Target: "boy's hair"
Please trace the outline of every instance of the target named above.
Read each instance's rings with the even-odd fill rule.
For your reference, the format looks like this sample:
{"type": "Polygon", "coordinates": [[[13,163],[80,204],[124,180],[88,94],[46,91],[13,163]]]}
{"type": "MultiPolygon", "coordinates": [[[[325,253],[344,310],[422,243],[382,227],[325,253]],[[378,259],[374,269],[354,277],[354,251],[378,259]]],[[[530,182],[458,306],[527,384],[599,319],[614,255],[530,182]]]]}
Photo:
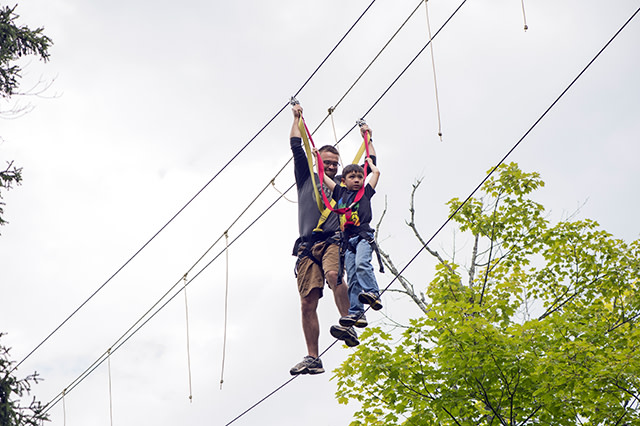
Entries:
{"type": "Polygon", "coordinates": [[[328,152],[332,153],[336,155],[339,155],[339,152],[334,146],[330,145],[326,145],[324,146],[323,146],[317,151],[322,152],[328,152]]]}
{"type": "Polygon", "coordinates": [[[357,164],[348,164],[348,165],[344,167],[342,173],[342,177],[345,178],[351,173],[359,173],[364,174],[364,170],[363,167],[357,164]]]}

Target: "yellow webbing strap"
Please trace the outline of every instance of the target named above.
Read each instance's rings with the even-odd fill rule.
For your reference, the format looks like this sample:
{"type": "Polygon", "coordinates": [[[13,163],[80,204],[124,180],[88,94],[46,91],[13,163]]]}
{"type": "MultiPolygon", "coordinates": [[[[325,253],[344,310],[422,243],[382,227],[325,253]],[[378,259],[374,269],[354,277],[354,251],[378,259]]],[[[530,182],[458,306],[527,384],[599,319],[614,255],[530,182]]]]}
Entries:
{"type": "Polygon", "coordinates": [[[319,192],[313,165],[313,154],[311,148],[309,137],[304,121],[301,114],[298,124],[299,129],[301,133],[308,163],[310,173],[313,184],[314,193],[319,211],[323,212],[324,208],[324,204],[319,192]]]}
{"type": "MultiPolygon", "coordinates": [[[[327,219],[332,210],[328,208],[325,208],[322,212],[317,225],[313,232],[321,232],[323,231],[322,226],[327,219]]],[[[336,202],[333,198],[330,202],[331,208],[335,207],[336,203],[336,202]]]]}
{"type": "Polygon", "coordinates": [[[365,151],[366,147],[366,138],[362,143],[358,151],[357,152],[352,164],[357,164],[359,163],[361,158],[365,151]]]}

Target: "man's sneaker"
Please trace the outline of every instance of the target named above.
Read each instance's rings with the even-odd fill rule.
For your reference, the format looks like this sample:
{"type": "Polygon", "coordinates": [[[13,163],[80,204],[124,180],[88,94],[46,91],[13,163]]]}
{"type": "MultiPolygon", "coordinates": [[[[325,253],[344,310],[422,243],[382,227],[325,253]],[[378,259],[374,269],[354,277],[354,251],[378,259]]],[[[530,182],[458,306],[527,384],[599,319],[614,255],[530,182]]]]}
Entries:
{"type": "Polygon", "coordinates": [[[330,327],[330,333],[335,339],[343,340],[348,347],[353,347],[357,346],[361,342],[357,339],[357,335],[353,327],[346,327],[339,325],[335,325],[330,327]]]}
{"type": "Polygon", "coordinates": [[[322,364],[320,358],[315,358],[311,356],[305,356],[303,360],[290,369],[290,374],[295,376],[301,374],[319,374],[325,371],[322,364]]]}
{"type": "Polygon", "coordinates": [[[371,292],[363,292],[359,294],[358,298],[361,303],[365,304],[369,304],[373,310],[380,310],[383,306],[378,296],[375,294],[371,292]]]}
{"type": "Polygon", "coordinates": [[[354,327],[362,328],[367,327],[368,323],[364,314],[365,313],[359,314],[349,314],[343,317],[341,317],[339,321],[340,325],[347,327],[356,326],[354,327]]]}

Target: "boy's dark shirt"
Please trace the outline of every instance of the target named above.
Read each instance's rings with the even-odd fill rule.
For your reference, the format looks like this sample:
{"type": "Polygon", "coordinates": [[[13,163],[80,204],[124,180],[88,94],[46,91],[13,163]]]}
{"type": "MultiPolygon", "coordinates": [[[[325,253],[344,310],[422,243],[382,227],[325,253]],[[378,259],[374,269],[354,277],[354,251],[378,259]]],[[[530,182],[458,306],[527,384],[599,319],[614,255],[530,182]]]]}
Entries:
{"type": "MultiPolygon", "coordinates": [[[[344,230],[346,238],[363,233],[374,232],[369,223],[372,221],[371,198],[375,193],[375,189],[371,185],[367,183],[362,198],[351,208],[352,214],[352,219],[357,223],[354,225],[346,225],[344,230]]],[[[349,190],[345,187],[337,185],[334,189],[332,196],[336,203],[336,208],[342,208],[347,207],[352,203],[358,191],[349,190]]]]}

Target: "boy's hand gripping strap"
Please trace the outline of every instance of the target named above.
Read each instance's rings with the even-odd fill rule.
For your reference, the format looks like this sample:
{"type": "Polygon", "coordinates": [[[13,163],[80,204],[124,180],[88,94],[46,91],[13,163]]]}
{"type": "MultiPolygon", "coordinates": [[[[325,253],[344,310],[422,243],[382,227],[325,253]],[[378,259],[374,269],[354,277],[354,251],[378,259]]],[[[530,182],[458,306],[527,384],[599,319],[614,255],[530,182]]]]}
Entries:
{"type": "MultiPolygon", "coordinates": [[[[359,149],[356,154],[352,163],[353,164],[357,164],[359,163],[362,156],[366,149],[367,154],[367,157],[369,157],[368,145],[368,141],[367,138],[365,138],[359,149]]],[[[366,124],[365,120],[362,118],[358,120],[357,119],[356,124],[360,127],[361,127],[365,124],[366,124]]]]}

